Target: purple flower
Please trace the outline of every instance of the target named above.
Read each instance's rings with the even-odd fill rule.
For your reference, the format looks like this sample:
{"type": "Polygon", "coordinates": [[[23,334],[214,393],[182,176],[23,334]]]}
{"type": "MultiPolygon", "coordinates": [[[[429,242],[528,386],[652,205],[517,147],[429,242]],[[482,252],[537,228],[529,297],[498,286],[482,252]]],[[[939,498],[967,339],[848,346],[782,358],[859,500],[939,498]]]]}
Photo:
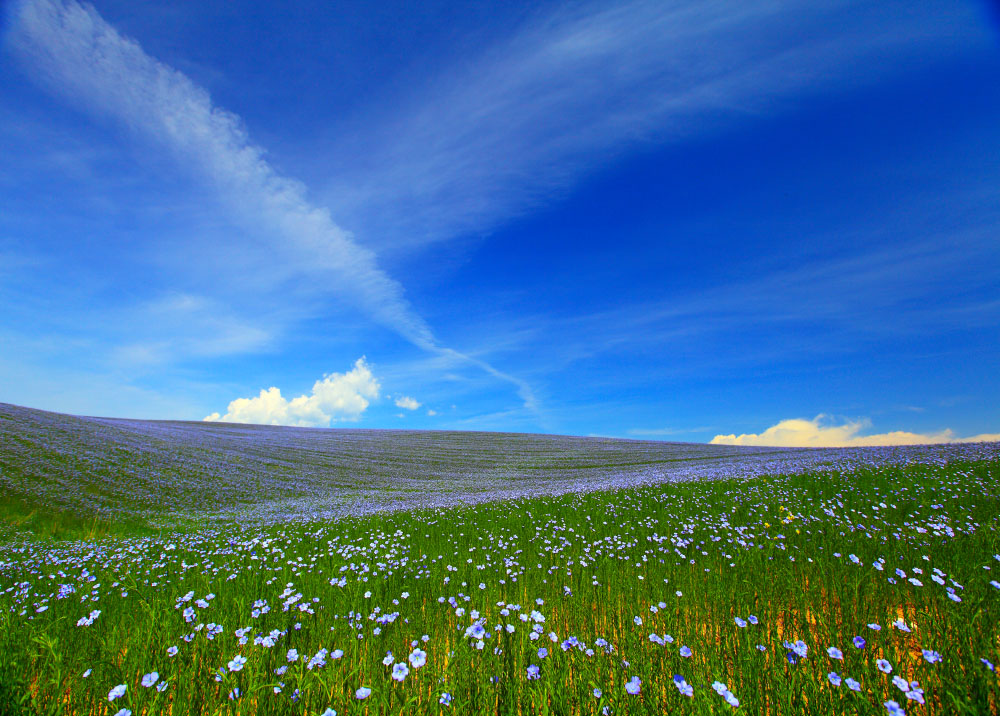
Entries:
{"type": "Polygon", "coordinates": [[[855,636],[853,639],[853,645],[858,649],[863,649],[866,645],[866,641],[863,637],[859,636],[855,636]]]}

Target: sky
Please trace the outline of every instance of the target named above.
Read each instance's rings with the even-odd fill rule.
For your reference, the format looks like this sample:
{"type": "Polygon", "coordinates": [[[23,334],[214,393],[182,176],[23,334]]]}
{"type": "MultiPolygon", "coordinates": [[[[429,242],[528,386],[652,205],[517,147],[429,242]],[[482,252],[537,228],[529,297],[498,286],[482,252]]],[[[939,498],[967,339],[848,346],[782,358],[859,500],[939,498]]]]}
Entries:
{"type": "Polygon", "coordinates": [[[986,0],[505,2],[270,3],[20,0],[4,4],[0,23],[0,401],[81,415],[345,427],[533,432],[696,442],[825,446],[1000,439],[1000,11],[986,0]]]}

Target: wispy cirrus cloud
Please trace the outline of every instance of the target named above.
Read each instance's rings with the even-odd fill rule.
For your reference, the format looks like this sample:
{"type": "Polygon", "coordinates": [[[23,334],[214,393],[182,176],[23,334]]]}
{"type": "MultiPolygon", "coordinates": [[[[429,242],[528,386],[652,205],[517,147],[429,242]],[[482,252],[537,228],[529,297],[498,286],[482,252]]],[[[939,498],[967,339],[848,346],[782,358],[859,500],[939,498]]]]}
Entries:
{"type": "Polygon", "coordinates": [[[375,255],[352,240],[350,234],[334,223],[328,211],[309,202],[303,185],[276,172],[264,157],[264,150],[250,140],[243,124],[237,116],[214,105],[207,92],[178,71],[147,55],[138,43],[121,35],[90,6],[56,0],[25,0],[14,10],[9,42],[35,78],[92,112],[127,126],[137,134],[170,150],[182,164],[208,179],[241,220],[267,230],[273,244],[292,251],[292,257],[337,277],[342,294],[357,303],[379,322],[420,346],[436,345],[430,329],[406,301],[402,286],[378,267],[375,255]]]}
{"type": "MultiPolygon", "coordinates": [[[[306,186],[277,172],[264,156],[264,150],[250,139],[241,118],[213,104],[209,94],[182,73],[148,55],[137,42],[120,34],[91,6],[68,0],[23,0],[10,9],[11,26],[5,39],[33,78],[92,114],[126,126],[135,134],[168,150],[181,166],[209,181],[236,220],[266,242],[257,268],[275,273],[274,283],[308,280],[314,289],[331,294],[363,311],[368,317],[422,349],[461,360],[515,386],[527,409],[539,409],[529,384],[498,369],[483,360],[441,345],[425,321],[407,301],[402,285],[380,268],[373,252],[357,243],[350,233],[334,222],[328,210],[309,201],[306,186]]],[[[248,239],[247,246],[226,246],[213,257],[223,274],[255,249],[248,239]]],[[[125,346],[123,356],[141,359],[155,351],[156,345],[125,346]]],[[[235,338],[255,346],[266,339],[249,328],[235,338]]]]}
{"type": "Polygon", "coordinates": [[[829,424],[827,416],[819,415],[811,420],[803,419],[785,419],[758,434],[717,435],[711,440],[711,444],[786,447],[853,447],[932,444],[959,442],[991,442],[1000,441],[1000,434],[983,434],[962,438],[947,429],[934,433],[916,433],[905,431],[892,431],[879,434],[861,435],[861,431],[871,427],[871,420],[846,421],[841,424],[829,424]]]}
{"type": "MultiPolygon", "coordinates": [[[[974,299],[969,294],[988,289],[1000,263],[994,244],[992,227],[984,226],[958,233],[941,233],[903,247],[880,248],[881,232],[872,232],[872,248],[853,255],[809,261],[790,268],[773,269],[741,280],[713,285],[660,300],[620,305],[606,310],[562,319],[535,319],[553,339],[558,355],[543,357],[554,366],[620,351],[648,351],[652,346],[679,348],[708,343],[723,336],[747,338],[744,351],[715,355],[715,360],[731,363],[787,360],[822,353],[852,351],[869,343],[955,329],[994,325],[1000,313],[1000,302],[992,298],[974,299]],[[810,331],[810,341],[802,340],[802,330],[810,331]]],[[[717,371],[718,365],[705,361],[696,365],[682,365],[684,372],[717,371]]]]}
{"type": "MultiPolygon", "coordinates": [[[[882,75],[902,70],[898,57],[933,57],[935,47],[954,43],[946,26],[928,34],[925,9],[900,11],[905,4],[892,2],[861,6],[856,3],[754,0],[737,4],[678,0],[634,0],[620,3],[588,2],[530,16],[517,32],[430,77],[414,78],[412,94],[392,98],[392,116],[385,115],[382,102],[339,127],[330,148],[342,170],[332,179],[325,196],[338,213],[384,245],[411,246],[471,232],[480,233],[568,189],[584,175],[642,144],[664,144],[698,136],[747,119],[788,111],[806,96],[877,81],[882,75]],[[873,57],[895,57],[893,61],[867,62],[873,57]]],[[[974,7],[957,10],[974,15],[974,7]]]]}

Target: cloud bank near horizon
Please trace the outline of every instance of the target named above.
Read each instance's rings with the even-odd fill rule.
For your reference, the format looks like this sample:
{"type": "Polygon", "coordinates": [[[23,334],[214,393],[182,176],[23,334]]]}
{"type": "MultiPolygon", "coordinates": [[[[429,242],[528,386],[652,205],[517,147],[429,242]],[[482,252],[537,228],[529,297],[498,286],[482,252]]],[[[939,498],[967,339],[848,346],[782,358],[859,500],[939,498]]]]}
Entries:
{"type": "Polygon", "coordinates": [[[380,386],[365,358],[361,357],[356,361],[351,371],[342,374],[332,373],[314,383],[311,393],[287,400],[276,386],[261,390],[257,397],[236,399],[229,403],[226,414],[221,415],[217,412],[203,418],[207,422],[225,422],[305,427],[327,427],[334,421],[356,421],[379,395],[380,386]]]}
{"type": "Polygon", "coordinates": [[[847,421],[840,425],[826,425],[827,416],[821,414],[810,420],[800,418],[783,420],[759,434],[716,435],[709,444],[780,447],[851,447],[938,444],[960,442],[987,442],[1000,441],[1000,433],[979,435],[963,438],[957,436],[949,429],[934,433],[916,433],[904,431],[893,431],[881,434],[859,435],[862,430],[871,426],[870,420],[847,421]]]}

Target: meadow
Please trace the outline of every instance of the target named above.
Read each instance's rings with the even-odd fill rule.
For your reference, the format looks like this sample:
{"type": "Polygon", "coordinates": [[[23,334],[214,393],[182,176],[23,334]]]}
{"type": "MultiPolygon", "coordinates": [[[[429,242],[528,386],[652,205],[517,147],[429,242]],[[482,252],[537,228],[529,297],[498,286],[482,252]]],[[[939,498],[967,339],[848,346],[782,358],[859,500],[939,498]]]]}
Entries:
{"type": "Polygon", "coordinates": [[[526,435],[294,429],[78,418],[0,405],[0,491],[4,520],[0,546],[0,712],[15,714],[713,714],[988,714],[1000,710],[1000,446],[993,444],[854,450],[778,450],[526,435]]]}

